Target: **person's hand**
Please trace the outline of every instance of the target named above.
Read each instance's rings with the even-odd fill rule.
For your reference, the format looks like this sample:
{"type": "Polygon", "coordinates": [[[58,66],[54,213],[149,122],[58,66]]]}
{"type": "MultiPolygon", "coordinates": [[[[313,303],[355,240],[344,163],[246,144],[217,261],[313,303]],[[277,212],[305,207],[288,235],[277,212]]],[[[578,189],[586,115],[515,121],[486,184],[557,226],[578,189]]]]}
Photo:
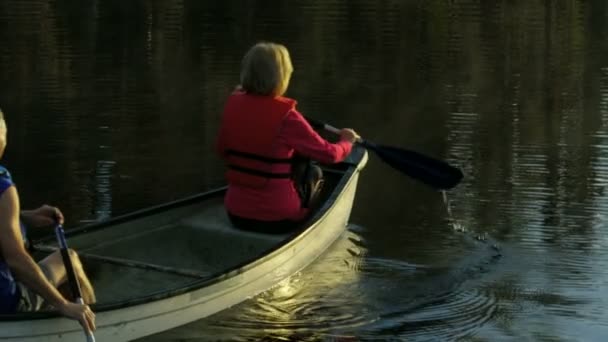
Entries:
{"type": "Polygon", "coordinates": [[[56,207],[51,206],[45,204],[38,208],[30,211],[24,212],[24,216],[26,219],[26,224],[32,227],[47,227],[55,225],[64,223],[64,217],[61,211],[56,207]]]}
{"type": "Polygon", "coordinates": [[[58,308],[60,313],[65,316],[72,319],[79,321],[81,325],[89,331],[95,331],[96,328],[95,323],[95,315],[88,305],[81,304],[68,302],[66,302],[58,308]]]}
{"type": "Polygon", "coordinates": [[[348,128],[344,128],[340,130],[340,136],[341,140],[345,140],[354,143],[360,139],[360,136],[352,129],[348,128]]]}

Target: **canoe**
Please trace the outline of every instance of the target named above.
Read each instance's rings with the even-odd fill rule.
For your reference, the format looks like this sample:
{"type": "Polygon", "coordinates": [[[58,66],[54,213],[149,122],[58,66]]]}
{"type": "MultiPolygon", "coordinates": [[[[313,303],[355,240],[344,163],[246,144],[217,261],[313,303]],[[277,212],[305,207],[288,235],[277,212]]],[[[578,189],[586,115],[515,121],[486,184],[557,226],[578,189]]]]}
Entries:
{"type": "MultiPolygon", "coordinates": [[[[230,225],[223,206],[225,187],[70,230],[67,237],[70,247],[77,250],[96,290],[99,303],[92,307],[96,314],[97,330],[95,334],[98,341],[128,341],[171,329],[216,313],[266,291],[304,268],[316,259],[344,233],[354,201],[359,175],[367,162],[367,151],[356,147],[346,161],[335,165],[323,166],[325,181],[321,206],[303,224],[292,232],[283,235],[258,233],[239,230],[230,225]]],[[[56,312],[38,312],[0,315],[0,341],[84,341],[82,328],[74,321],[59,316],[56,312]]],[[[52,240],[43,240],[36,245],[38,250],[48,252],[57,247],[52,240]]]]}

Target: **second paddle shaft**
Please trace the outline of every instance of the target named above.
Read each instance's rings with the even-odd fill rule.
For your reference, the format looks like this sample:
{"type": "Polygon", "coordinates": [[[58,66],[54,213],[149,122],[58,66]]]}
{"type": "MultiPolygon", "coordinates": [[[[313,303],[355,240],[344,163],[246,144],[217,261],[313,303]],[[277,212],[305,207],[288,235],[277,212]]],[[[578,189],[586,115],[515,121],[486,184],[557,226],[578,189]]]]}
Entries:
{"type": "MultiPolygon", "coordinates": [[[[462,171],[458,168],[451,165],[446,162],[414,151],[392,146],[381,145],[362,139],[357,135],[355,139],[358,144],[373,152],[385,163],[395,169],[415,179],[419,180],[436,189],[443,190],[451,189],[461,182],[463,175],[462,171]]],[[[343,130],[339,129],[320,121],[306,117],[311,126],[317,130],[321,129],[341,135],[343,130]]]]}
{"type": "Polygon", "coordinates": [[[328,124],[323,124],[323,129],[325,129],[325,130],[336,134],[340,134],[341,130],[335,127],[328,124]]]}
{"type": "MultiPolygon", "coordinates": [[[[329,132],[339,135],[341,134],[342,130],[328,124],[324,124],[326,123],[322,124],[323,129],[329,132]]],[[[357,133],[356,142],[362,143],[363,141],[363,140],[357,133]]]]}

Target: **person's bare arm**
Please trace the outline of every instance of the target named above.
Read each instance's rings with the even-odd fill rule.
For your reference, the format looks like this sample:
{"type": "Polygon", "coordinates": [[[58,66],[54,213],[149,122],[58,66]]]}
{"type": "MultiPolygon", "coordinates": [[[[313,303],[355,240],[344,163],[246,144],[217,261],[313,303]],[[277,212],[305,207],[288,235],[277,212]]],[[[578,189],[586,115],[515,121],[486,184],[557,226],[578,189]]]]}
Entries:
{"type": "Polygon", "coordinates": [[[11,185],[0,197],[0,250],[2,257],[8,265],[15,277],[29,288],[40,295],[63,314],[68,317],[78,320],[91,330],[95,330],[94,321],[94,316],[87,306],[68,302],[59,292],[47,279],[38,265],[32,258],[26,250],[23,243],[21,231],[19,227],[19,200],[17,191],[15,187],[11,185]]]}
{"type": "Polygon", "coordinates": [[[67,302],[54,286],[48,282],[44,274],[39,267],[26,250],[23,244],[21,232],[18,222],[19,205],[18,200],[18,195],[15,187],[10,187],[4,192],[0,198],[0,248],[4,259],[17,279],[47,300],[54,307],[59,308],[67,302]]]}

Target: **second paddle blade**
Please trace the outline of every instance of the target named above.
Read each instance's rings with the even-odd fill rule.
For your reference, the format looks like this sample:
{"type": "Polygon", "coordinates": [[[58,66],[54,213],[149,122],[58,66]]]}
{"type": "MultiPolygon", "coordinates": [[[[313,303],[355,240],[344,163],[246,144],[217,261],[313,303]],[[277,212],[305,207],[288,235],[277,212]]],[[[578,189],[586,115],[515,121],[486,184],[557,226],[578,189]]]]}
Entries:
{"type": "Polygon", "coordinates": [[[453,188],[460,183],[463,178],[463,174],[461,170],[445,162],[422,154],[417,152],[396,147],[381,145],[377,145],[366,141],[360,143],[365,147],[375,152],[379,158],[392,167],[411,177],[439,190],[445,190],[453,188]]]}

